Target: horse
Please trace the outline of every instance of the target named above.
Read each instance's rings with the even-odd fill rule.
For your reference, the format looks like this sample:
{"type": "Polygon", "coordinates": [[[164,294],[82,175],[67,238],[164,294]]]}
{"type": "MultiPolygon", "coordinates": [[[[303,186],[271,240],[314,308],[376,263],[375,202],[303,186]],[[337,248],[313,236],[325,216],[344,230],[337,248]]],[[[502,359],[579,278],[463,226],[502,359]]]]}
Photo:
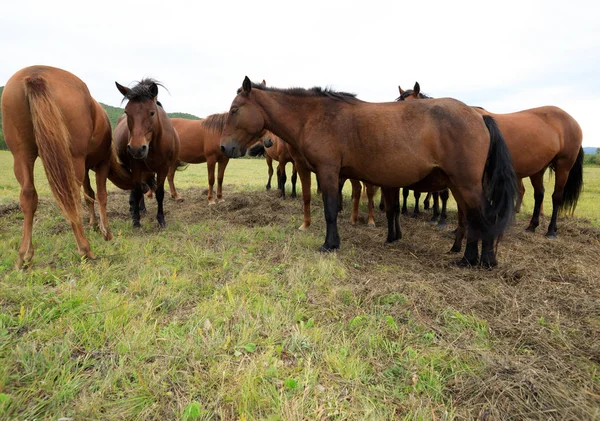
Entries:
{"type": "Polygon", "coordinates": [[[178,194],[174,184],[174,176],[180,161],[191,164],[207,163],[208,179],[208,205],[215,205],[213,186],[215,182],[215,167],[217,167],[217,200],[222,201],[222,187],[224,175],[229,159],[221,153],[219,142],[227,113],[211,115],[202,120],[191,120],[179,118],[172,118],[171,122],[179,137],[180,142],[179,161],[169,168],[167,179],[169,184],[171,197],[179,202],[183,200],[178,194]]]}
{"type": "Polygon", "coordinates": [[[317,87],[310,89],[295,88],[280,89],[252,83],[247,76],[231,105],[221,141],[221,150],[231,159],[242,156],[255,137],[264,129],[269,130],[296,149],[304,158],[308,168],[316,174],[322,189],[326,227],[326,238],[319,250],[326,253],[340,248],[340,240],[337,227],[337,212],[340,176],[362,180],[383,187],[388,225],[387,243],[400,238],[397,192],[399,187],[409,186],[421,190],[436,190],[441,185],[449,185],[457,201],[466,211],[468,226],[468,244],[459,265],[472,266],[480,263],[488,268],[496,264],[497,240],[513,216],[516,179],[505,143],[493,118],[481,115],[460,101],[448,98],[426,101],[370,103],[359,100],[356,95],[317,87]],[[479,253],[479,239],[482,243],[481,260],[479,253]]]}
{"type": "Polygon", "coordinates": [[[162,228],[166,227],[163,205],[164,193],[164,185],[169,169],[176,167],[179,162],[179,154],[180,144],[179,137],[164,109],[157,104],[158,86],[164,86],[150,77],[139,82],[132,89],[115,82],[117,88],[128,102],[125,108],[125,117],[118,123],[114,133],[115,145],[119,158],[131,171],[134,186],[130,194],[130,214],[132,218],[132,224],[134,228],[140,228],[140,202],[143,198],[143,184],[150,174],[156,174],[156,198],[158,206],[157,217],[158,224],[162,228]]]}
{"type": "Polygon", "coordinates": [[[83,229],[80,213],[81,209],[80,189],[83,185],[91,223],[93,227],[97,224],[94,208],[96,197],[90,183],[88,172],[91,168],[96,174],[97,199],[99,203],[100,215],[99,228],[107,242],[112,238],[106,210],[107,200],[106,180],[110,177],[113,182],[123,188],[131,186],[131,176],[120,164],[112,145],[111,127],[107,114],[97,101],[93,99],[86,84],[75,75],[62,69],[46,66],[31,66],[20,70],[13,75],[5,86],[2,97],[3,128],[7,144],[14,158],[14,173],[21,187],[20,202],[24,217],[23,235],[16,266],[20,268],[30,263],[34,253],[32,238],[33,217],[37,209],[38,197],[34,182],[34,165],[38,155],[42,160],[50,188],[64,216],[71,224],[79,254],[89,259],[95,259],[83,229]]]}
{"type": "MultiPolygon", "coordinates": [[[[582,145],[582,131],[576,120],[565,111],[555,106],[545,106],[512,113],[500,114],[491,113],[480,107],[473,107],[474,110],[483,116],[492,116],[503,134],[512,157],[513,166],[520,183],[519,192],[521,200],[525,190],[521,179],[529,177],[533,186],[535,203],[532,217],[526,231],[534,233],[538,226],[545,191],[543,181],[544,172],[549,168],[555,172],[555,185],[552,197],[553,210],[546,237],[555,239],[557,231],[557,216],[560,211],[574,212],[583,186],[583,167],[584,153],[582,145]]],[[[424,99],[419,93],[420,86],[416,82],[414,92],[403,99],[424,99]]],[[[463,239],[457,237],[457,242],[463,239]]]]}
{"type": "Polygon", "coordinates": [[[277,172],[277,187],[281,192],[283,198],[285,199],[285,185],[287,178],[285,167],[288,163],[292,163],[292,177],[291,175],[292,188],[291,197],[296,199],[297,170],[289,148],[288,144],[270,132],[267,131],[254,146],[249,149],[248,156],[265,156],[268,169],[268,181],[266,185],[266,190],[270,190],[273,172],[273,160],[278,161],[277,172]]]}

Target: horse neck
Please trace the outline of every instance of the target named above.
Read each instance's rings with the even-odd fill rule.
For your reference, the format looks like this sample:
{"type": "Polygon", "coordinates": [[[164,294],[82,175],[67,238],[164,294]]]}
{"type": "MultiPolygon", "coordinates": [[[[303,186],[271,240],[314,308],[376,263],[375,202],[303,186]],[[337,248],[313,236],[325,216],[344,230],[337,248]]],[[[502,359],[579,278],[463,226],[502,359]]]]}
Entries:
{"type": "Polygon", "coordinates": [[[256,101],[262,109],[264,120],[265,118],[265,128],[292,146],[297,147],[304,122],[308,120],[316,105],[312,98],[300,97],[296,97],[277,92],[262,91],[258,90],[254,97],[256,101]]]}
{"type": "Polygon", "coordinates": [[[166,112],[161,107],[157,107],[159,115],[158,122],[153,131],[153,137],[152,142],[155,144],[157,149],[162,147],[161,142],[165,133],[166,122],[170,121],[168,116],[166,112]]]}

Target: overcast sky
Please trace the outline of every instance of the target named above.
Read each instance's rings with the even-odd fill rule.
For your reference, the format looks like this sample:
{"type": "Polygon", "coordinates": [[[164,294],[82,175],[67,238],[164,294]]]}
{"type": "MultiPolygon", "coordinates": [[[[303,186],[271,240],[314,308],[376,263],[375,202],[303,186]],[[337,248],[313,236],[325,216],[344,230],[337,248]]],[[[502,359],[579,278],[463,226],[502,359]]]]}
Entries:
{"type": "Polygon", "coordinates": [[[113,81],[127,85],[148,75],[163,82],[171,93],[161,90],[159,98],[167,110],[189,112],[202,117],[227,110],[246,74],[257,83],[264,78],[269,85],[280,87],[330,86],[335,89],[357,93],[360,99],[376,102],[393,100],[398,94],[397,84],[408,89],[418,80],[424,92],[436,97],[450,96],[495,112],[510,112],[543,105],[556,105],[570,113],[582,126],[585,146],[600,146],[600,23],[600,2],[563,1],[389,1],[363,1],[356,8],[348,1],[158,1],[48,1],[7,0],[3,2],[0,15],[0,85],[4,85],[13,73],[26,66],[37,64],[56,66],[74,73],[87,83],[93,96],[101,102],[118,106],[122,98],[113,81]]]}

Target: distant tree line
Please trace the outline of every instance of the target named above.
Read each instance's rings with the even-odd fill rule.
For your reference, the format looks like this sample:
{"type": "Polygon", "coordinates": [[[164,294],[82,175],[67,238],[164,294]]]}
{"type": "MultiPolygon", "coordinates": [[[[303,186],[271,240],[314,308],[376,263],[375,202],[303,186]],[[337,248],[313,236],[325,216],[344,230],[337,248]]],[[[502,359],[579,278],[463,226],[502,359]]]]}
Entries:
{"type": "MultiPolygon", "coordinates": [[[[122,115],[124,110],[123,108],[115,107],[104,104],[101,103],[102,107],[106,110],[113,129],[113,131],[116,126],[118,118],[122,115]]],[[[195,120],[199,120],[200,118],[194,115],[187,113],[177,112],[172,113],[168,113],[169,117],[174,118],[182,118],[195,120]]],[[[2,116],[0,111],[0,150],[8,150],[4,137],[4,134],[2,128],[2,116]]],[[[0,89],[0,102],[4,87],[2,86],[0,89]]]]}

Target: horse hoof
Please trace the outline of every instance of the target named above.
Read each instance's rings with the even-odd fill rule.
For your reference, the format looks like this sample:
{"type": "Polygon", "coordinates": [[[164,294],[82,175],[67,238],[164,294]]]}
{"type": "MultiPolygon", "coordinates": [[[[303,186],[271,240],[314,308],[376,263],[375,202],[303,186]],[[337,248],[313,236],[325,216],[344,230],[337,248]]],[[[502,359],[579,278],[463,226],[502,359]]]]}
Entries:
{"type": "Polygon", "coordinates": [[[536,227],[530,226],[529,226],[525,229],[525,233],[526,232],[534,233],[536,229],[536,227]]]}
{"type": "Polygon", "coordinates": [[[438,223],[436,226],[437,229],[444,230],[448,227],[447,226],[444,222],[443,224],[438,223]]]}
{"type": "Polygon", "coordinates": [[[547,236],[545,237],[551,240],[556,240],[557,238],[556,234],[547,233],[545,236],[547,236]]]}
{"type": "Polygon", "coordinates": [[[462,257],[462,258],[453,262],[454,264],[455,265],[461,268],[471,268],[477,265],[476,261],[473,265],[471,262],[470,262],[464,257],[462,257]]]}
{"type": "Polygon", "coordinates": [[[109,241],[113,239],[113,236],[111,232],[109,232],[103,235],[105,240],[105,241],[109,241]]]}
{"type": "Polygon", "coordinates": [[[180,197],[178,197],[177,199],[176,197],[176,202],[179,203],[180,203],[184,202],[184,198],[180,197]]]}
{"type": "Polygon", "coordinates": [[[297,229],[300,231],[305,231],[309,228],[310,224],[304,223],[297,229]]]}
{"type": "Polygon", "coordinates": [[[132,224],[133,228],[139,228],[137,229],[141,228],[141,225],[139,221],[134,221],[132,224]]]}
{"type": "Polygon", "coordinates": [[[414,213],[410,216],[413,218],[418,218],[420,217],[420,213],[414,213]]]}
{"type": "Polygon", "coordinates": [[[83,253],[82,254],[82,258],[86,260],[96,260],[97,258],[91,250],[88,251],[83,253]]]}
{"type": "Polygon", "coordinates": [[[429,222],[430,225],[435,225],[437,224],[437,220],[435,219],[431,219],[429,222]]]}
{"type": "Polygon", "coordinates": [[[318,251],[321,253],[332,253],[336,251],[340,247],[328,247],[324,245],[318,248],[318,251]]]}
{"type": "Polygon", "coordinates": [[[209,201],[208,205],[209,203],[209,207],[210,206],[216,205],[216,202],[214,200],[210,200],[212,201],[209,201]]]}
{"type": "Polygon", "coordinates": [[[457,253],[461,251],[461,247],[453,246],[449,252],[450,253],[457,253]]]}
{"type": "Polygon", "coordinates": [[[374,227],[372,228],[376,227],[376,226],[375,222],[369,222],[368,225],[370,227],[374,227]]]}

